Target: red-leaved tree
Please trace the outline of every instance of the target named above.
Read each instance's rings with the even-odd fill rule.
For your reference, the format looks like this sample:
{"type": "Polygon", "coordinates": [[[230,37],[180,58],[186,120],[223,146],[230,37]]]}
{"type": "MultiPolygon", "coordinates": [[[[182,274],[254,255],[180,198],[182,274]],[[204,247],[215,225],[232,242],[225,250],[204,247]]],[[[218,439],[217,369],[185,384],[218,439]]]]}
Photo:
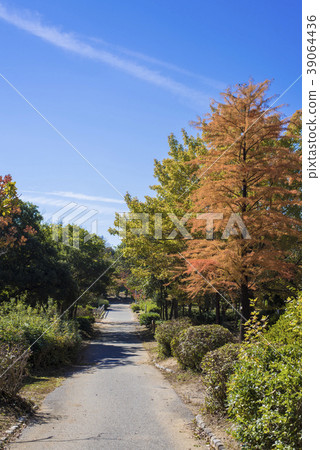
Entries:
{"type": "Polygon", "coordinates": [[[194,211],[198,213],[222,213],[224,218],[215,222],[215,232],[213,241],[205,239],[206,220],[197,219],[193,223],[193,231],[200,234],[201,238],[188,241],[188,246],[184,255],[187,260],[188,289],[192,296],[203,290],[215,292],[215,290],[232,293],[240,297],[242,324],[250,317],[250,296],[259,283],[269,281],[277,277],[288,279],[293,277],[297,267],[288,257],[288,241],[299,241],[301,232],[301,222],[299,217],[288,213],[288,207],[299,206],[301,201],[301,169],[300,154],[295,147],[286,144],[286,131],[289,121],[281,117],[277,108],[271,106],[272,99],[265,96],[271,82],[267,81],[255,85],[251,80],[248,84],[236,85],[235,90],[229,89],[222,94],[223,102],[212,102],[210,116],[197,124],[208,147],[208,154],[195,162],[201,166],[198,175],[200,180],[198,189],[193,193],[194,211]]]}

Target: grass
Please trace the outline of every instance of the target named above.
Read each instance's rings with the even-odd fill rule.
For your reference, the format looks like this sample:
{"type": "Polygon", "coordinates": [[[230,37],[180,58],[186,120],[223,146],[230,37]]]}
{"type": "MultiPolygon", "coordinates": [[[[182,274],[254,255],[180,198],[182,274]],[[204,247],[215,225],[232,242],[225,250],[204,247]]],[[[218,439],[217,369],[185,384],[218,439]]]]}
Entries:
{"type": "Polygon", "coordinates": [[[65,378],[61,373],[61,369],[60,371],[55,371],[50,373],[33,375],[28,377],[25,381],[24,385],[20,390],[19,394],[22,398],[34,403],[35,407],[39,407],[46,396],[55,389],[61,385],[65,378]]]}

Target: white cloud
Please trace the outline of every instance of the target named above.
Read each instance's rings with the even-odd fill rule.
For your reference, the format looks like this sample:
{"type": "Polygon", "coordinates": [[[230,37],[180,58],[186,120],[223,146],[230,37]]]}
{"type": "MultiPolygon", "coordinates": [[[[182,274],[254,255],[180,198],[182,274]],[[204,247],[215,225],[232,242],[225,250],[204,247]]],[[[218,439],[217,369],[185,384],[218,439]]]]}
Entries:
{"type": "Polygon", "coordinates": [[[138,60],[144,61],[167,69],[197,79],[202,82],[214,88],[214,89],[223,90],[226,88],[226,84],[220,81],[215,80],[198,74],[180,67],[176,65],[150,56],[139,52],[133,51],[129,49],[106,42],[100,39],[90,38],[91,41],[101,44],[118,52],[134,58],[138,60]]]}
{"type": "MultiPolygon", "coordinates": [[[[65,200],[52,198],[45,195],[34,195],[22,194],[22,200],[30,202],[40,207],[41,211],[45,209],[46,215],[50,214],[55,213],[60,209],[68,205],[68,203],[72,203],[66,198],[65,200]]],[[[88,202],[79,203],[79,206],[83,206],[87,208],[92,210],[96,210],[98,214],[109,215],[113,215],[117,211],[122,212],[127,207],[123,206],[115,206],[117,205],[109,206],[103,206],[100,204],[86,201],[88,202]]]]}
{"type": "Polygon", "coordinates": [[[48,192],[44,192],[29,190],[25,190],[22,192],[29,194],[29,193],[34,194],[41,194],[45,195],[61,197],[66,198],[70,198],[82,200],[93,201],[108,203],[125,204],[124,200],[122,200],[111,198],[99,196],[93,196],[79,193],[75,193],[70,191],[60,191],[48,192]]]}
{"type": "Polygon", "coordinates": [[[207,104],[209,100],[209,96],[161,74],[142,65],[120,57],[108,51],[96,48],[82,41],[73,34],[60,31],[58,28],[44,25],[41,21],[38,15],[32,15],[24,11],[23,15],[19,12],[8,11],[7,8],[0,3],[0,18],[13,25],[56,46],[71,52],[76,53],[86,58],[102,62],[109,66],[123,71],[137,78],[167,90],[175,94],[193,101],[198,104],[207,104]]]}

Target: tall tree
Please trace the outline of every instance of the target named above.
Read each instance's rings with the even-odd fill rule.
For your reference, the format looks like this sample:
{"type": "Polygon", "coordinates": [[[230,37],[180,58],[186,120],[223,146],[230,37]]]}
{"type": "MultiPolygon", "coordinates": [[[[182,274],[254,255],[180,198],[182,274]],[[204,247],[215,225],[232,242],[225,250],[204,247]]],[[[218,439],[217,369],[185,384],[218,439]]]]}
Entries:
{"type": "MultiPolygon", "coordinates": [[[[265,96],[270,84],[269,80],[255,85],[251,80],[248,84],[237,84],[234,90],[229,88],[222,94],[223,102],[211,102],[211,115],[197,124],[208,147],[208,153],[195,161],[201,167],[198,171],[199,186],[193,194],[194,210],[198,213],[223,213],[223,218],[216,222],[215,230],[217,239],[211,240],[197,239],[188,241],[188,248],[184,255],[189,262],[188,266],[190,290],[199,289],[199,283],[206,284],[208,288],[234,292],[240,296],[242,324],[249,318],[250,308],[250,295],[259,283],[279,277],[289,279],[294,276],[296,265],[286,259],[288,252],[282,241],[289,236],[300,240],[300,218],[293,214],[288,214],[288,208],[299,207],[301,199],[301,192],[299,188],[301,176],[299,152],[291,145],[287,145],[285,132],[289,121],[281,118],[277,108],[270,106],[272,99],[265,96]],[[246,226],[249,234],[241,233],[242,223],[246,226]]],[[[205,222],[201,220],[194,220],[193,229],[205,235],[205,222]]]]}
{"type": "MultiPolygon", "coordinates": [[[[179,143],[174,135],[170,135],[168,140],[170,149],[167,157],[161,161],[155,160],[154,175],[158,183],[150,188],[157,193],[155,197],[146,196],[144,201],[140,201],[136,198],[126,195],[126,201],[129,211],[128,217],[132,219],[126,223],[126,233],[123,239],[123,250],[131,269],[131,277],[132,287],[139,291],[143,291],[148,296],[152,293],[153,297],[158,300],[163,308],[163,315],[167,318],[167,301],[169,297],[172,305],[171,316],[177,316],[178,298],[183,295],[180,284],[181,270],[177,270],[181,264],[181,258],[176,254],[185,248],[185,241],[178,235],[172,238],[168,238],[175,228],[169,214],[173,214],[180,218],[190,209],[190,194],[196,187],[196,176],[197,166],[189,163],[199,156],[205,154],[207,148],[199,137],[188,136],[183,129],[183,143],[179,143]],[[141,222],[131,214],[148,214],[148,234],[137,234],[134,229],[141,227],[141,222]]],[[[114,234],[121,234],[120,225],[121,219],[117,214],[115,222],[116,228],[109,231],[114,234]]]]}
{"type": "Polygon", "coordinates": [[[34,230],[28,225],[24,228],[25,234],[18,236],[17,229],[13,222],[14,220],[20,213],[19,199],[17,195],[17,189],[15,184],[12,180],[11,174],[4,177],[0,176],[0,255],[4,254],[8,249],[14,246],[23,244],[27,239],[26,235],[30,234],[30,235],[34,234],[34,230]]]}

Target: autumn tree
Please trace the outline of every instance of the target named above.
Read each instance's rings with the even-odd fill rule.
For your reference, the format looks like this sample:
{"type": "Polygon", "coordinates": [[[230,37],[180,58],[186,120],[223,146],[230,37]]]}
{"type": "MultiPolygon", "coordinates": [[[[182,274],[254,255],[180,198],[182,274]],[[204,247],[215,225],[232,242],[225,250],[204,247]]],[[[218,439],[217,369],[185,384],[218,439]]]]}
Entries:
{"type": "MultiPolygon", "coordinates": [[[[26,241],[27,237],[23,235],[18,236],[17,229],[13,223],[14,217],[17,217],[20,213],[19,200],[15,183],[12,180],[11,174],[4,177],[0,176],[0,255],[4,254],[10,248],[16,245],[21,245],[26,241]]],[[[25,229],[25,234],[33,235],[34,231],[28,224],[25,229]]]]}
{"type": "Polygon", "coordinates": [[[221,291],[240,296],[242,324],[250,317],[250,298],[259,283],[273,280],[279,277],[289,280],[293,277],[297,268],[293,261],[287,260],[288,250],[283,243],[289,237],[299,241],[301,228],[300,216],[290,213],[299,208],[301,196],[300,181],[301,176],[299,151],[287,142],[292,136],[286,136],[289,121],[282,118],[277,107],[272,106],[272,99],[267,97],[267,91],[271,82],[267,81],[255,85],[251,80],[248,84],[238,84],[233,91],[230,87],[222,94],[223,102],[211,102],[211,115],[197,124],[208,149],[208,153],[194,162],[201,167],[198,169],[199,186],[192,195],[194,203],[193,210],[198,213],[217,213],[221,215],[219,220],[215,220],[215,239],[209,240],[205,238],[207,221],[199,219],[193,221],[193,229],[195,233],[202,232],[202,238],[188,241],[188,247],[184,254],[189,274],[189,289],[191,293],[197,292],[202,287],[213,292],[221,291]]]}

